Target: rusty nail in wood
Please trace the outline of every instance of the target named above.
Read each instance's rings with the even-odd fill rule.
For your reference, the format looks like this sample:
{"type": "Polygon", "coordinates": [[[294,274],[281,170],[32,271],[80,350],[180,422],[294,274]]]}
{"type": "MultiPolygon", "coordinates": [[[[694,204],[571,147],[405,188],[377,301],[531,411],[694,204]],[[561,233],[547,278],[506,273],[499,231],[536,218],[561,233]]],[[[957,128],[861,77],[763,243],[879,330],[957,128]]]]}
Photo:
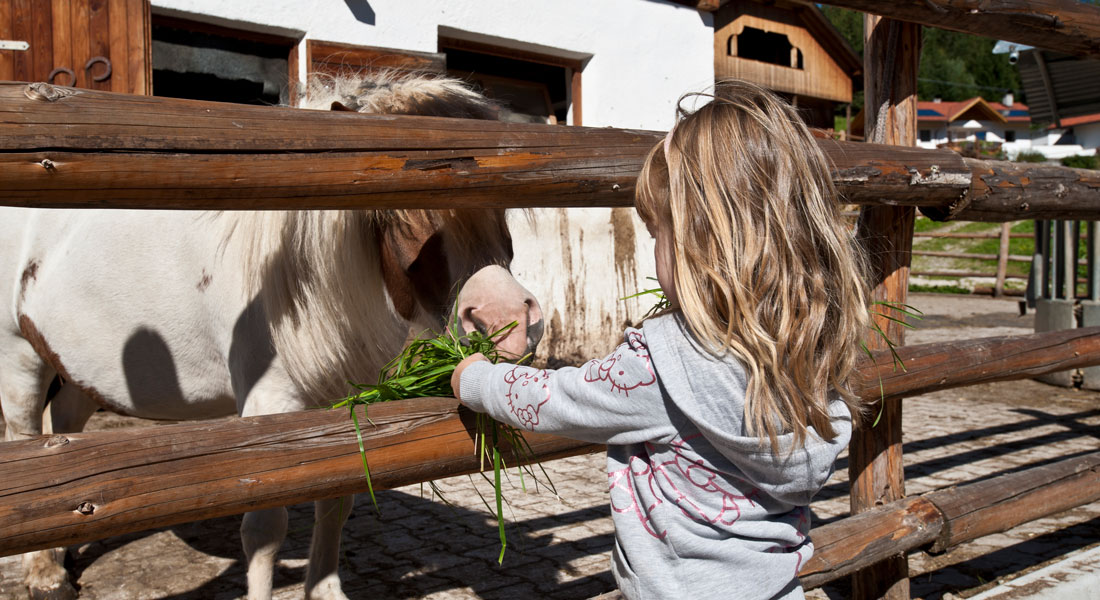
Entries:
{"type": "Polygon", "coordinates": [[[62,435],[53,435],[46,441],[45,446],[46,448],[50,448],[62,446],[69,444],[70,440],[66,437],[62,435]]]}
{"type": "Polygon", "coordinates": [[[619,191],[621,188],[622,187],[618,184],[613,184],[612,189],[614,191],[619,191]]]}
{"type": "Polygon", "coordinates": [[[84,501],[77,507],[76,512],[85,515],[90,515],[94,513],[95,509],[94,505],[88,501],[84,501]]]}

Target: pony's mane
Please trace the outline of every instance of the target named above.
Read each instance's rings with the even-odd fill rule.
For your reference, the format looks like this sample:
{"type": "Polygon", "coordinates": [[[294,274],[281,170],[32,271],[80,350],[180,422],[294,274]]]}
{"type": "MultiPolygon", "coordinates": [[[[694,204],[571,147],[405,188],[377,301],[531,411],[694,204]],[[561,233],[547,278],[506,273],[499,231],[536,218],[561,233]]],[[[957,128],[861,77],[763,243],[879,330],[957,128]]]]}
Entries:
{"type": "Polygon", "coordinates": [[[307,93],[303,108],[330,110],[335,102],[355,112],[377,114],[397,114],[498,120],[501,108],[495,103],[472,89],[462,80],[435,74],[405,72],[393,70],[381,70],[355,74],[331,75],[320,73],[311,76],[306,86],[307,93]]]}
{"type": "MultiPolygon", "coordinates": [[[[335,211],[238,211],[221,214],[227,234],[240,242],[249,296],[261,298],[265,307],[275,348],[299,391],[318,403],[346,395],[346,379],[373,384],[380,368],[399,351],[408,336],[409,325],[397,318],[395,309],[384,288],[376,238],[382,228],[407,226],[427,219],[433,223],[445,222],[461,232],[484,227],[491,211],[474,211],[476,216],[450,210],[343,210],[335,211]]],[[[381,71],[341,76],[318,75],[308,82],[308,106],[328,110],[334,101],[359,112],[492,119],[498,114],[496,105],[455,78],[381,71]]],[[[503,211],[494,211],[495,218],[503,219],[503,211]]]]}

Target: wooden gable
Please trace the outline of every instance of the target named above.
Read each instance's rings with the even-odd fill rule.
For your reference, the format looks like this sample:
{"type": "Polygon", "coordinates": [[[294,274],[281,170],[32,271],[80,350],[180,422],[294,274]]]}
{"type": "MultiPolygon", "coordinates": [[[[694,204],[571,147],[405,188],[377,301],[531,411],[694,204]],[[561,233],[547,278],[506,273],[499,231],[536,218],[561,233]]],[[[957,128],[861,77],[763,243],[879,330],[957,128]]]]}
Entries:
{"type": "Polygon", "coordinates": [[[715,44],[714,49],[715,77],[719,79],[730,77],[751,81],[777,92],[838,102],[851,102],[853,77],[859,74],[861,67],[859,59],[815,7],[782,2],[766,4],[742,0],[727,3],[715,13],[715,44]]]}

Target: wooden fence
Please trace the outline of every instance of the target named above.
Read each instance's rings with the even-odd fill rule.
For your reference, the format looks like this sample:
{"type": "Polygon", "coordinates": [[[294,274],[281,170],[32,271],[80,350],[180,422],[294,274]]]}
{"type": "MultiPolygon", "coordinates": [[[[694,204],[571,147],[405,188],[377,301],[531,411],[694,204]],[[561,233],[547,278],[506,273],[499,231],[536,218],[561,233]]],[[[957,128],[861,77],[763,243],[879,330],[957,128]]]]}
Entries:
{"type": "Polygon", "coordinates": [[[998,254],[988,254],[944,251],[912,250],[912,256],[922,256],[977,260],[991,260],[996,262],[993,272],[924,271],[911,271],[912,276],[985,277],[994,278],[994,284],[988,290],[980,290],[996,297],[1006,294],[1005,283],[1007,279],[1027,279],[1027,275],[1008,274],[1008,265],[1009,261],[1032,263],[1033,256],[1013,255],[1009,254],[1009,243],[1012,238],[1032,238],[1033,234],[1021,233],[1017,234],[1011,233],[1011,222],[1001,223],[1000,233],[963,233],[934,231],[930,232],[915,232],[913,238],[966,239],[999,239],[998,254]]]}
{"type": "MultiPolygon", "coordinates": [[[[36,84],[0,83],[0,203],[14,206],[221,209],[543,206],[627,206],[643,156],[664,135],[658,132],[495,123],[412,117],[377,117],[121,95],[36,84]]],[[[0,444],[0,553],[8,554],[162,525],[360,491],[365,488],[356,443],[342,412],[315,412],[162,427],[149,431],[81,433],[0,444]]],[[[913,148],[919,22],[1100,58],[1100,9],[1070,0],[1001,1],[994,10],[975,0],[906,0],[889,4],[895,21],[868,16],[865,73],[869,144],[818,140],[834,165],[833,178],[848,203],[863,205],[858,232],[877,257],[876,300],[905,301],[915,206],[934,218],[999,222],[1029,219],[1097,219],[1100,211],[1100,172],[969,159],[948,151],[913,148]]],[[[852,573],[854,597],[908,598],[906,552],[926,546],[936,550],[1094,500],[1100,495],[1100,457],[1089,455],[919,497],[905,496],[901,457],[901,397],[932,390],[1100,364],[1100,329],[1080,330],[901,348],[906,371],[894,370],[884,350],[862,365],[858,393],[884,401],[880,424],[858,430],[849,451],[853,516],[814,530],[818,551],[801,573],[809,588],[852,573]]],[[[424,399],[374,408],[366,447],[376,489],[476,470],[468,416],[452,400],[424,399]]],[[[593,450],[586,444],[532,435],[537,458],[544,459],[593,450]]],[[[882,3],[838,0],[832,4],[873,11],[882,3]]],[[[890,336],[901,341],[904,331],[883,322],[890,336]]]]}

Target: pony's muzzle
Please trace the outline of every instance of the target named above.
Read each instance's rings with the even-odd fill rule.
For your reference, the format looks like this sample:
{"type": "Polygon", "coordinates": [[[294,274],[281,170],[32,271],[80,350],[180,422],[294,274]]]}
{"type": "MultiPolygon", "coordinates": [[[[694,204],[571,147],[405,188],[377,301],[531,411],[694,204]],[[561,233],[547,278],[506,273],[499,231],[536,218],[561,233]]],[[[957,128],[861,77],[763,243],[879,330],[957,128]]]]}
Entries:
{"type": "Polygon", "coordinates": [[[544,328],[541,306],[535,297],[514,279],[511,273],[501,266],[491,265],[478,271],[466,281],[458,297],[457,312],[462,330],[467,333],[478,331],[488,334],[496,332],[514,322],[516,326],[496,338],[497,348],[506,358],[517,359],[533,352],[542,337],[544,328]]]}

